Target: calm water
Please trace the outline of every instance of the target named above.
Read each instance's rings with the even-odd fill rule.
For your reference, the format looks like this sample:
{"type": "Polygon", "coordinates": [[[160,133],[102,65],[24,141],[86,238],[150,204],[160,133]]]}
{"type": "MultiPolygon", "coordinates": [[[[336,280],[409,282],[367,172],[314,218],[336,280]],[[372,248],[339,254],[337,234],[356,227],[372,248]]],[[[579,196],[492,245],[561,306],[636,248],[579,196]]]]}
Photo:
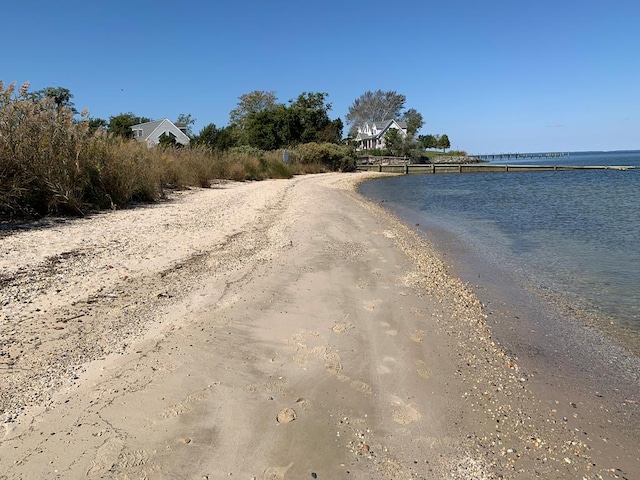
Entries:
{"type": "MultiPolygon", "coordinates": [[[[545,302],[562,304],[565,309],[583,314],[603,326],[612,325],[632,333],[632,341],[637,347],[640,330],[640,169],[625,171],[587,171],[421,175],[398,176],[369,182],[361,185],[361,193],[375,201],[381,201],[412,225],[417,223],[428,236],[439,231],[440,246],[449,241],[464,251],[464,262],[482,261],[510,274],[508,282],[516,281],[521,288],[542,296],[545,302]]],[[[640,151],[603,153],[572,153],[568,158],[509,160],[511,164],[631,165],[640,166],[640,151]]]]}

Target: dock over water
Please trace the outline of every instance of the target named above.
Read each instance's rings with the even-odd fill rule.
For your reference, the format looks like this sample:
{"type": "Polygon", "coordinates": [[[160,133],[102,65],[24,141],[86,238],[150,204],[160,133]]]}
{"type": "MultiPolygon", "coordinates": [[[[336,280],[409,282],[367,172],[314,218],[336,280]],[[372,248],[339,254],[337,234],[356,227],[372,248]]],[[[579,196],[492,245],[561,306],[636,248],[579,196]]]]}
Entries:
{"type": "Polygon", "coordinates": [[[508,160],[512,158],[518,160],[516,159],[539,158],[545,158],[547,159],[552,158],[569,157],[571,153],[567,152],[541,152],[539,153],[510,153],[478,154],[470,155],[471,157],[476,158],[485,161],[498,160],[502,161],[504,159],[508,160]]]}
{"type": "Polygon", "coordinates": [[[433,164],[406,164],[402,165],[396,164],[366,164],[358,165],[357,169],[361,171],[368,171],[403,174],[432,174],[455,173],[524,172],[560,171],[575,170],[615,170],[624,171],[640,168],[635,166],[606,166],[552,165],[487,164],[475,163],[435,163],[433,164]]]}

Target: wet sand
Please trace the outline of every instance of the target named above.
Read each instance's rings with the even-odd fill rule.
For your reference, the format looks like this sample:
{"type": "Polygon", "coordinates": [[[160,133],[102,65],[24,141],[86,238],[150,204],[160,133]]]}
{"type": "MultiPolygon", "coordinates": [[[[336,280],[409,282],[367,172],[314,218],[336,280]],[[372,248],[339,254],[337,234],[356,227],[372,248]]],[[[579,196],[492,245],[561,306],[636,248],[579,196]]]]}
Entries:
{"type": "Polygon", "coordinates": [[[24,228],[0,238],[0,413],[0,478],[370,479],[459,478],[634,478],[640,468],[640,447],[629,432],[606,422],[607,416],[618,418],[624,408],[638,408],[633,398],[613,412],[582,407],[596,404],[580,390],[559,392],[519,365],[516,352],[508,352],[494,341],[483,306],[469,286],[450,274],[440,254],[419,235],[386,211],[356,195],[355,184],[375,174],[327,174],[280,181],[220,185],[216,188],[183,192],[166,203],[75,220],[42,222],[37,228],[24,228]]]}

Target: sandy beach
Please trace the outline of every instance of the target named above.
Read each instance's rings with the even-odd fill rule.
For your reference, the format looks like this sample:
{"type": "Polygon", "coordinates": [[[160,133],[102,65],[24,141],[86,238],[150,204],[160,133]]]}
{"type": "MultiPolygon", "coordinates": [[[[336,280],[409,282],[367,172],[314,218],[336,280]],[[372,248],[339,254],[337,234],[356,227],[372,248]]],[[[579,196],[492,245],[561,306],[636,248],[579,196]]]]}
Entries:
{"type": "Polygon", "coordinates": [[[248,183],[221,183],[211,188],[174,193],[166,202],[77,219],[48,219],[0,233],[0,479],[419,479],[640,478],[639,398],[618,399],[592,395],[578,388],[549,385],[518,363],[517,352],[508,352],[494,341],[483,307],[471,288],[452,276],[442,257],[425,239],[388,212],[357,195],[355,185],[376,173],[333,174],[248,183]]]}

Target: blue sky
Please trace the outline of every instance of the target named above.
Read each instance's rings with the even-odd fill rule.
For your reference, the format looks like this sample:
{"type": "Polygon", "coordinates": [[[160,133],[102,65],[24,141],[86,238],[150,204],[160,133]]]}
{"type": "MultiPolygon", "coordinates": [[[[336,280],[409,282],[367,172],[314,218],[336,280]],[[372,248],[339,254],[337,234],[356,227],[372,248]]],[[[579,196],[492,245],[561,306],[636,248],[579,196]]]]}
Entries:
{"type": "Polygon", "coordinates": [[[125,112],[156,119],[190,113],[196,119],[195,132],[210,123],[225,127],[240,95],[256,90],[274,91],[283,104],[303,92],[326,92],[333,106],[331,118],[344,117],[353,101],[368,90],[392,90],[407,96],[406,107],[419,110],[426,122],[420,133],[447,133],[453,147],[473,153],[640,149],[640,3],[636,0],[542,0],[532,1],[504,0],[435,2],[411,0],[400,2],[329,0],[315,2],[279,0],[190,1],[39,1],[10,3],[2,8],[0,79],[6,83],[30,81],[33,90],[51,85],[70,88],[77,109],[89,108],[91,116],[105,118],[125,112]]]}

